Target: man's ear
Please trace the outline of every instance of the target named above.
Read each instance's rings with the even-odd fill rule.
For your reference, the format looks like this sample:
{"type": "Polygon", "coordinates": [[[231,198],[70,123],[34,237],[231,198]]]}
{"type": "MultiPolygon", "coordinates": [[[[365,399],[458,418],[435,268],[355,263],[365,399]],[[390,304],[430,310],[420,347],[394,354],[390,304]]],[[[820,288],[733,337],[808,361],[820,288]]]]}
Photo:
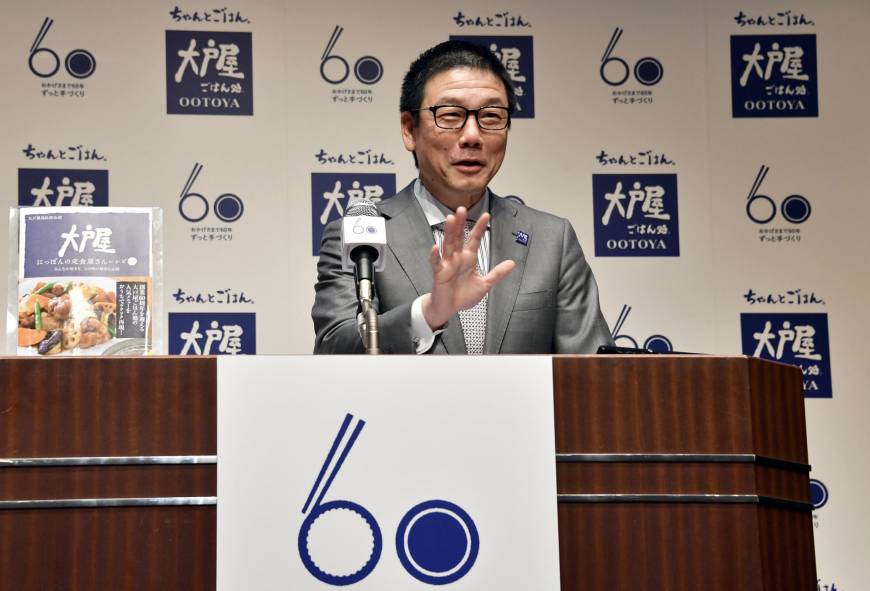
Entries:
{"type": "Polygon", "coordinates": [[[405,111],[401,113],[400,120],[401,125],[403,142],[407,150],[413,152],[416,146],[415,133],[415,120],[413,114],[409,111],[405,111]]]}

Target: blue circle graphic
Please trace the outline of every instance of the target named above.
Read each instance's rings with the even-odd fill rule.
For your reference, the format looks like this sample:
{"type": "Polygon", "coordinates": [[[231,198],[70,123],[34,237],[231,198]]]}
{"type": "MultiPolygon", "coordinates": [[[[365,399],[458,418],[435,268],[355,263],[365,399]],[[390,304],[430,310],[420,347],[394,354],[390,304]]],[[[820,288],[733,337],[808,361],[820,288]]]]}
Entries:
{"type": "Polygon", "coordinates": [[[425,583],[439,585],[452,583],[466,575],[474,565],[479,551],[479,536],[473,520],[461,507],[444,500],[431,500],[416,505],[404,515],[397,529],[396,540],[397,553],[404,568],[415,578],[425,583]]]}
{"type": "Polygon", "coordinates": [[[216,216],[223,221],[230,223],[239,219],[242,215],[244,211],[243,203],[239,197],[233,194],[226,193],[219,196],[214,203],[214,211],[216,216]]]}
{"type": "Polygon", "coordinates": [[[357,504],[349,501],[339,500],[321,504],[311,511],[303,522],[298,535],[298,550],[304,566],[313,576],[322,582],[335,586],[344,586],[353,584],[365,578],[373,571],[379,560],[382,550],[382,538],[380,528],[372,515],[368,510],[357,504]],[[326,572],[320,569],[315,563],[309,552],[307,541],[309,532],[315,521],[326,512],[338,509],[346,509],[356,514],[364,520],[371,529],[373,541],[372,553],[364,565],[357,571],[348,575],[338,575],[326,572]]]}
{"type": "Polygon", "coordinates": [[[828,501],[828,489],[821,481],[814,479],[810,479],[810,486],[811,502],[814,509],[819,509],[826,505],[828,501]]]}
{"type": "Polygon", "coordinates": [[[65,66],[68,72],[74,77],[79,79],[88,77],[95,71],[96,65],[96,61],[93,55],[89,51],[82,49],[75,49],[68,54],[65,60],[65,66]]]}
{"type": "Polygon", "coordinates": [[[802,223],[810,217],[811,211],[811,206],[808,200],[804,197],[800,195],[790,195],[784,199],[781,205],[781,211],[784,218],[790,222],[796,224],[802,223]]]}
{"type": "Polygon", "coordinates": [[[660,61],[655,58],[650,57],[646,57],[641,59],[635,64],[634,73],[637,80],[642,84],[648,86],[655,85],[662,79],[663,73],[663,67],[660,61]]]}
{"type": "Polygon", "coordinates": [[[652,335],[644,342],[644,349],[654,353],[668,353],[673,351],[673,346],[670,340],[666,337],[662,335],[652,335]]]}
{"type": "Polygon", "coordinates": [[[364,84],[370,85],[374,84],[380,80],[383,74],[383,67],[381,61],[372,56],[363,56],[356,61],[354,68],[355,75],[360,82],[364,84]]]}

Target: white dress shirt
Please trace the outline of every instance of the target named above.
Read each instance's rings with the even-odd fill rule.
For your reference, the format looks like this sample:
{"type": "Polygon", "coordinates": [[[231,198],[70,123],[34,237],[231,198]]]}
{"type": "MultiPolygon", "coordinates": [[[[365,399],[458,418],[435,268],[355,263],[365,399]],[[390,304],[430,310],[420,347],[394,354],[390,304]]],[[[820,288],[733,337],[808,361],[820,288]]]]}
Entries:
{"type": "MultiPolygon", "coordinates": [[[[455,213],[437,200],[426,188],[418,177],[414,184],[414,193],[432,230],[435,242],[441,252],[443,241],[443,232],[434,227],[445,222],[448,214],[455,213]]],[[[446,329],[446,325],[434,331],[430,328],[423,315],[422,308],[422,295],[413,302],[411,309],[411,331],[416,353],[421,354],[426,353],[433,345],[438,335],[446,329]]],[[[490,228],[489,225],[480,243],[478,253],[478,266],[482,275],[487,275],[489,268],[490,242],[490,228]]],[[[489,212],[490,193],[487,187],[483,197],[468,211],[468,220],[475,221],[485,212],[489,212]]]]}

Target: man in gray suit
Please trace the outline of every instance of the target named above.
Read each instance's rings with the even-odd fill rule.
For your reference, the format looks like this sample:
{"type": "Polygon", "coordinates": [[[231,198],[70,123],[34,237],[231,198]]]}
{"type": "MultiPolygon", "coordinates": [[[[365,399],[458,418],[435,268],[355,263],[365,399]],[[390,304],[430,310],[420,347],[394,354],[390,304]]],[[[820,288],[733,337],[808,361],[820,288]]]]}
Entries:
{"type": "MultiPolygon", "coordinates": [[[[487,48],[451,40],[427,50],[412,64],[403,82],[400,108],[403,140],[419,169],[419,178],[393,197],[378,204],[385,219],[388,242],[384,271],[375,275],[381,350],[386,353],[593,353],[601,344],[612,344],[610,333],[600,311],[597,286],[570,222],[492,194],[487,186],[500,167],[505,153],[511,114],[516,107],[516,96],[505,68],[487,48]]],[[[315,353],[362,353],[364,349],[357,322],[358,307],[353,273],[342,272],[340,223],[335,221],[325,228],[321,247],[313,317],[316,335],[315,353]]]]}

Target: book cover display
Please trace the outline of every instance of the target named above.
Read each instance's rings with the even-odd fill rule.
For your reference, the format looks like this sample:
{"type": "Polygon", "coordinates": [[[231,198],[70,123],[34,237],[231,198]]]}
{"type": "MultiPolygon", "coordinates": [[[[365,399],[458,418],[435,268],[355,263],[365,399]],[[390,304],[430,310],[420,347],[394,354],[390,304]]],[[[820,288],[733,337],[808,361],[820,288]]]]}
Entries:
{"type": "Polygon", "coordinates": [[[7,322],[7,352],[21,356],[138,355],[162,352],[160,317],[162,254],[161,238],[162,214],[160,208],[12,208],[10,234],[17,242],[16,255],[10,265],[9,315],[17,318],[17,322],[7,322]]]}

